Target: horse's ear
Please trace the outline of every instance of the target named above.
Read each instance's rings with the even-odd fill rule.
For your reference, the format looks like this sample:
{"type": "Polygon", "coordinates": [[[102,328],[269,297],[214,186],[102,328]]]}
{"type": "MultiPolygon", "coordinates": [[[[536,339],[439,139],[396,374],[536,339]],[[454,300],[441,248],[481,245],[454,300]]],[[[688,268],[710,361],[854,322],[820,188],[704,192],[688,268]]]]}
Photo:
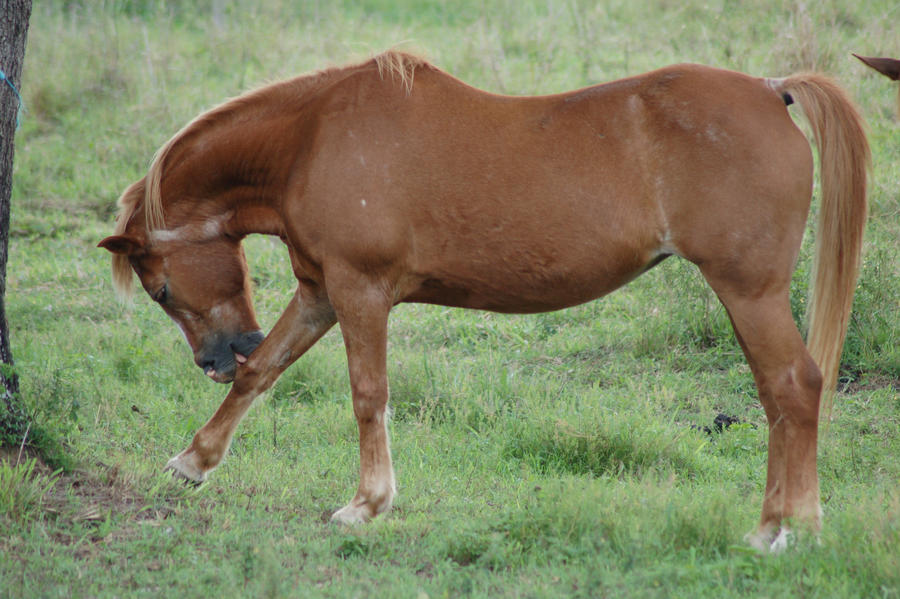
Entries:
{"type": "Polygon", "coordinates": [[[853,55],[868,66],[888,77],[894,81],[900,79],[900,60],[890,58],[872,57],[866,57],[853,54],[853,55]]]}
{"type": "Polygon", "coordinates": [[[98,247],[106,249],[114,254],[127,255],[133,255],[139,253],[143,248],[142,242],[134,238],[122,235],[115,235],[103,239],[98,245],[98,247]]]}

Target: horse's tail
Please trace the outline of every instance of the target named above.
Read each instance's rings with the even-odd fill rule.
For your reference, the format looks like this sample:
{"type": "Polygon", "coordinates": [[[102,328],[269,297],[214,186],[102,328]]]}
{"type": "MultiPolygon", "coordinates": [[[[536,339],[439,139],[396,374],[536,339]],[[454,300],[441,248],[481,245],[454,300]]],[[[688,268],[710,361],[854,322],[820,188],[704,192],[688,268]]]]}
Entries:
{"type": "Polygon", "coordinates": [[[830,410],[832,394],[836,384],[842,350],[859,269],[864,228],[867,216],[866,179],[871,156],[860,114],[845,92],[831,79],[817,74],[799,74],[778,80],[769,80],[770,84],[788,104],[793,99],[801,106],[810,124],[820,159],[821,199],[818,217],[808,316],[808,349],[823,375],[823,406],[830,410]]]}

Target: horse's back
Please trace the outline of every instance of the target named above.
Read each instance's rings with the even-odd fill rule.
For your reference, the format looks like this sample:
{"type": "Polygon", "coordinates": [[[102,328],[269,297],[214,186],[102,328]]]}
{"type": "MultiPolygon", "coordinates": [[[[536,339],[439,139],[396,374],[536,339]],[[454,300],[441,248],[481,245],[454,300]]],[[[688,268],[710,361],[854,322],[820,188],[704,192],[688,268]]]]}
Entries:
{"type": "Polygon", "coordinates": [[[319,237],[331,247],[323,252],[353,262],[380,265],[405,288],[398,292],[400,299],[513,311],[545,310],[590,300],[625,283],[663,255],[674,252],[699,262],[719,237],[756,236],[767,226],[801,227],[792,217],[786,225],[773,222],[788,211],[804,220],[811,172],[796,175],[796,168],[811,170],[808,144],[790,120],[782,100],[758,80],[740,74],[692,65],[679,65],[632,78],[553,96],[518,98],[484,93],[428,67],[417,72],[411,93],[374,77],[353,77],[334,90],[318,132],[305,191],[316,198],[305,203],[317,223],[330,232],[319,237]]]}

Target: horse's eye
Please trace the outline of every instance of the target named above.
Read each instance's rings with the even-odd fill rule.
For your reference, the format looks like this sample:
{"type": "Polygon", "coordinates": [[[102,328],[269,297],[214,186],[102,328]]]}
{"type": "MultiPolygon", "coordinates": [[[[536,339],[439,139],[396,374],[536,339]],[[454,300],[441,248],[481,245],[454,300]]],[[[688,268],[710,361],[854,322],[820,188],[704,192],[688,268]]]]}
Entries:
{"type": "Polygon", "coordinates": [[[167,286],[164,286],[157,291],[157,292],[152,295],[152,299],[157,302],[161,304],[165,303],[168,297],[167,286]]]}

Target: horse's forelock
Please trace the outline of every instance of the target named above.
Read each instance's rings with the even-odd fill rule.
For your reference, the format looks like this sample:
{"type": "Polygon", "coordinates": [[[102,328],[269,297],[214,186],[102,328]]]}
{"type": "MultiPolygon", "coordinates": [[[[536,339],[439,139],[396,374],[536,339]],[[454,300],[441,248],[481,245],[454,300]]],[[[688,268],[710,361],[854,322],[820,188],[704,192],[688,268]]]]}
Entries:
{"type": "MultiPolygon", "coordinates": [[[[125,235],[129,223],[144,196],[143,190],[145,183],[145,179],[141,179],[128,187],[122,194],[117,202],[119,209],[114,230],[114,235],[125,235]]],[[[124,299],[130,298],[133,294],[133,284],[132,269],[127,256],[120,254],[112,254],[112,281],[117,294],[124,299]]]]}
{"type": "Polygon", "coordinates": [[[133,296],[133,277],[131,265],[127,256],[120,254],[112,254],[112,277],[113,285],[117,295],[121,298],[127,300],[133,296]]]}

